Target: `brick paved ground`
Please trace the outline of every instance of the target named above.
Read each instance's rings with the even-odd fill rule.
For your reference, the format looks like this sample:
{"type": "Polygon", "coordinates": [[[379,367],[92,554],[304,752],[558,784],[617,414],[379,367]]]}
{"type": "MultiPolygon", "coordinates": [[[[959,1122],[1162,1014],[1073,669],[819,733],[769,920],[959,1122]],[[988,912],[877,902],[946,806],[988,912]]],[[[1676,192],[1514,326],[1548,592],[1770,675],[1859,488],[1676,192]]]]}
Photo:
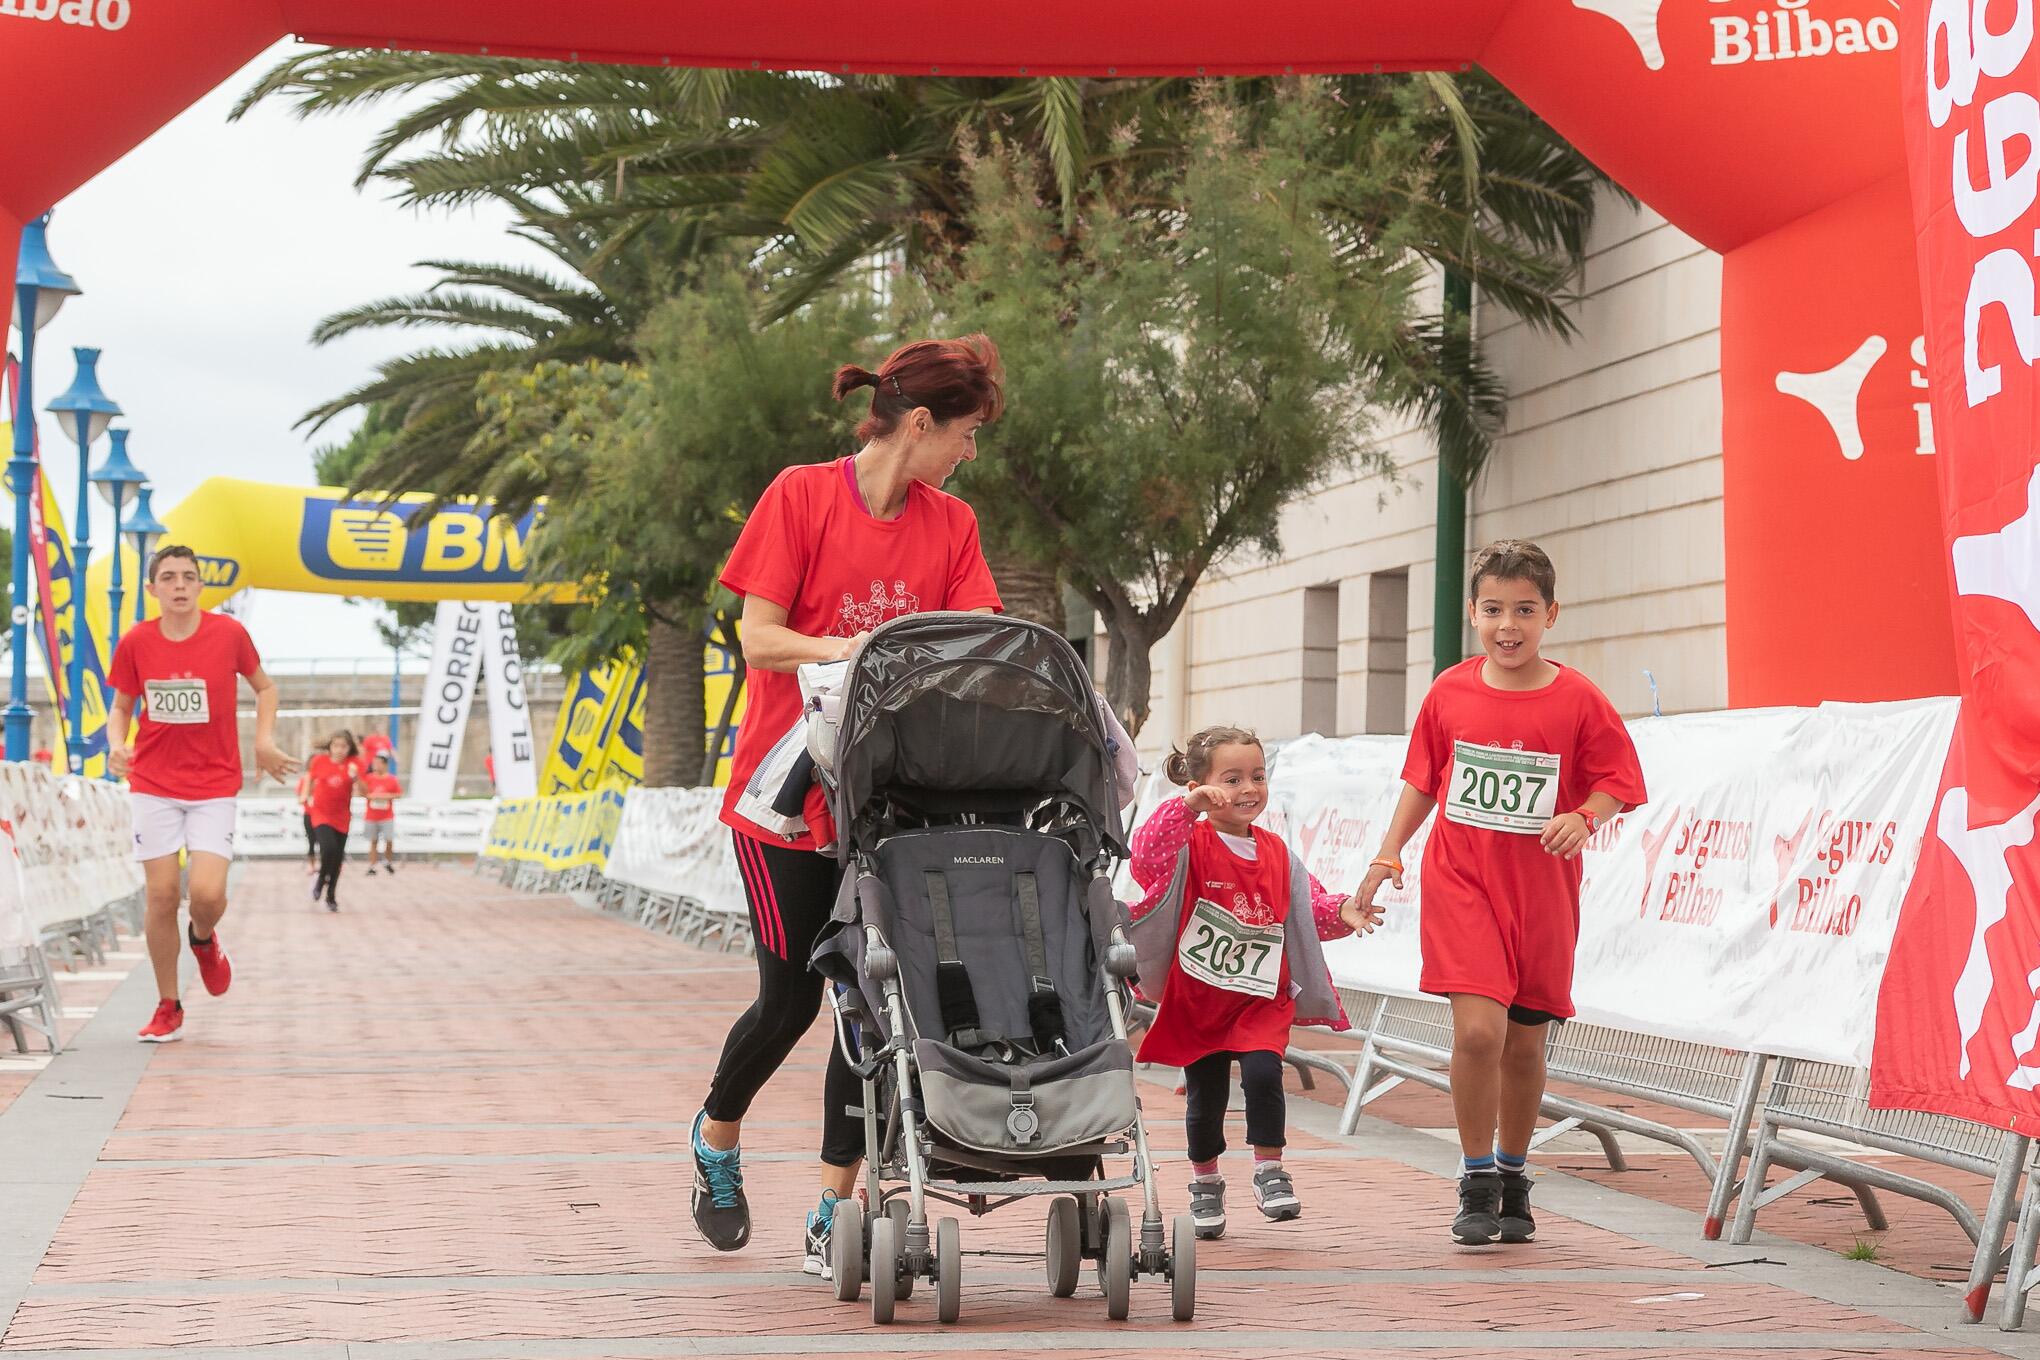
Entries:
{"type": "MultiPolygon", "coordinates": [[[[1772,1237],[1742,1249],[1701,1243],[1692,1213],[1552,1169],[1540,1179],[1540,1244],[1467,1253],[1448,1242],[1450,1149],[1419,1130],[1448,1122],[1415,1092],[1381,1105],[1410,1128],[1371,1119],[1355,1140],[1334,1137],[1335,1111],[1305,1099],[1294,1102],[1291,1162],[1309,1209],[1300,1222],[1271,1226],[1236,1204],[1232,1234],[1203,1250],[1197,1322],[1171,1324],[1165,1284],[1136,1282],[1130,1324],[1108,1324],[1094,1284],[1054,1301],[1041,1284],[1039,1210],[1026,1206],[965,1224],[964,1323],[938,1328],[924,1287],[888,1334],[798,1270],[799,1217],[809,1201],[823,1035],[819,1028],[760,1100],[745,1134],[756,1227],[750,1250],[729,1256],[707,1250],[688,1225],[686,1131],[725,1027],[749,999],[748,959],[699,953],[558,899],[516,895],[457,871],[409,868],[398,879],[349,877],[341,915],[312,909],[297,865],[252,866],[225,927],[238,975],[229,998],[189,997],[188,1040],[149,1052],[131,1041],[154,999],[133,950],[64,990],[81,1030],[71,1051],[45,1069],[0,1072],[0,1360],[77,1352],[404,1360],[408,1358],[807,1354],[1491,1356],[1505,1349],[1657,1360],[1677,1356],[2040,1355],[2040,1340],[1954,1325],[1956,1291],[1772,1237]]],[[[1180,1100],[1155,1084],[1144,1087],[1169,1211],[1183,1210],[1180,1100]]],[[[1629,1177],[1669,1185],[1692,1172],[1667,1162],[1629,1177]]]]}

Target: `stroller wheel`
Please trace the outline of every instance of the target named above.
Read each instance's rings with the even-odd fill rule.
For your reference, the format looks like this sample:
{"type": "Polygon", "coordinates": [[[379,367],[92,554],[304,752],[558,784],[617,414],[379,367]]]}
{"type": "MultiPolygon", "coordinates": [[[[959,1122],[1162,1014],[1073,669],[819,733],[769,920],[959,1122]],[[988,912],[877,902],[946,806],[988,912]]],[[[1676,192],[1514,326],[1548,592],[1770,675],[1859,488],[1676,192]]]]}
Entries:
{"type": "Polygon", "coordinates": [[[858,1296],[864,1279],[864,1216],[862,1204],[853,1198],[838,1202],[834,1211],[829,1240],[829,1250],[836,1295],[840,1301],[854,1301],[858,1296]]]}
{"type": "Polygon", "coordinates": [[[1107,1198],[1104,1203],[1105,1212],[1104,1257],[1100,1264],[1100,1276],[1109,1321],[1125,1321],[1129,1314],[1132,1259],[1130,1212],[1125,1201],[1117,1198],[1107,1198]]]}
{"type": "Polygon", "coordinates": [[[945,1217],[937,1222],[936,1241],[936,1302],[937,1320],[945,1325],[956,1322],[960,1315],[961,1268],[959,1227],[955,1218],[945,1217]]]}
{"type": "Polygon", "coordinates": [[[1046,1269],[1051,1296],[1062,1298],[1070,1297],[1077,1289],[1082,1261],[1082,1251],[1079,1202],[1074,1197],[1058,1197],[1049,1204],[1046,1238],[1046,1269]]]}
{"type": "Polygon", "coordinates": [[[1172,1316],[1178,1322],[1190,1322],[1194,1316],[1196,1281],[1196,1239],[1193,1221],[1188,1215],[1179,1215],[1174,1219],[1172,1251],[1170,1261],[1172,1316]]]}
{"type": "Polygon", "coordinates": [[[899,1272],[900,1237],[895,1222],[890,1216],[879,1216],[873,1224],[870,1266],[871,1304],[873,1323],[881,1325],[890,1324],[894,1318],[899,1272]]]}
{"type": "MultiPolygon", "coordinates": [[[[896,1230],[896,1241],[904,1254],[908,1238],[908,1227],[911,1211],[910,1203],[904,1197],[895,1197],[886,1203],[885,1212],[894,1222],[896,1230]]],[[[897,1300],[905,1300],[912,1297],[915,1285],[915,1276],[902,1268],[897,1272],[898,1284],[895,1292],[897,1300]]]]}

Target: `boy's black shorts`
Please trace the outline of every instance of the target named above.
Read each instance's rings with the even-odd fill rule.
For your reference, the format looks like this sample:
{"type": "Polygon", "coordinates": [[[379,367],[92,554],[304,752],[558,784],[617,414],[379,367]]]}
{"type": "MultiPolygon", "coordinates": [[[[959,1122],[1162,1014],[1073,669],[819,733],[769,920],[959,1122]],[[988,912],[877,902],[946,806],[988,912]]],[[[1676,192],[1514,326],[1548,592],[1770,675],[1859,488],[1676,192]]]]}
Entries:
{"type": "Polygon", "coordinates": [[[1510,1022],[1526,1026],[1537,1026],[1551,1023],[1562,1024],[1565,1018],[1546,1011],[1511,1004],[1508,1008],[1507,1017],[1510,1022]]]}

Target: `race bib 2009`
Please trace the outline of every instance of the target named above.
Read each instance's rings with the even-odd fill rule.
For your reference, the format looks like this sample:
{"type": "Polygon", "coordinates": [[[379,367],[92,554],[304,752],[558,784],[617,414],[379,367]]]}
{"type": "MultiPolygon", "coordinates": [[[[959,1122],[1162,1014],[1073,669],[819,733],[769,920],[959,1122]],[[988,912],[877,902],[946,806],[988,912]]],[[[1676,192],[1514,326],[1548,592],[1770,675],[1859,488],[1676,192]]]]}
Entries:
{"type": "Polygon", "coordinates": [[[201,725],[210,722],[208,690],[204,680],[195,678],[177,679],[151,679],[144,682],[148,716],[153,722],[182,725],[201,725]]]}
{"type": "Polygon", "coordinates": [[[1446,818],[1462,825],[1515,834],[1538,834],[1555,813],[1561,769],[1561,757],[1538,752],[1491,747],[1460,741],[1454,743],[1454,756],[1443,808],[1446,818]]]}
{"type": "Polygon", "coordinates": [[[1219,988],[1266,999],[1277,996],[1284,949],[1283,924],[1247,925],[1219,904],[1200,898],[1194,904],[1189,921],[1179,939],[1178,960],[1185,974],[1219,988]]]}

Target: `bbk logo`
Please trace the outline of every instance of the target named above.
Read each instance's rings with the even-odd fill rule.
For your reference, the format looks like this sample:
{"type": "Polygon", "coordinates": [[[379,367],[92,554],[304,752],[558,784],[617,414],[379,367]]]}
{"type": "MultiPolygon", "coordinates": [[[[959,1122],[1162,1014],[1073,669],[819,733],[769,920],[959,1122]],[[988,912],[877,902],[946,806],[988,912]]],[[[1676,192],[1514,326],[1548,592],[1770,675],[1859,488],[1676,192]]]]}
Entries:
{"type": "Polygon", "coordinates": [[[131,0],[0,0],[0,18],[10,17],[90,28],[95,26],[111,32],[125,27],[130,19],[131,0]]]}
{"type": "MultiPolygon", "coordinates": [[[[1709,15],[1710,64],[1720,66],[1819,57],[1859,55],[1896,49],[1898,38],[1895,17],[1879,14],[1868,18],[1819,12],[1810,0],[1772,0],[1751,4],[1749,0],[1709,0],[1713,5],[1730,6],[1742,12],[1722,12],[1709,15]]],[[[1659,28],[1663,0],[1573,0],[1574,7],[1600,14],[1621,25],[1635,43],[1647,69],[1661,70],[1667,64],[1659,28]]],[[[1883,0],[1896,16],[1897,0],[1883,0]]]]}

